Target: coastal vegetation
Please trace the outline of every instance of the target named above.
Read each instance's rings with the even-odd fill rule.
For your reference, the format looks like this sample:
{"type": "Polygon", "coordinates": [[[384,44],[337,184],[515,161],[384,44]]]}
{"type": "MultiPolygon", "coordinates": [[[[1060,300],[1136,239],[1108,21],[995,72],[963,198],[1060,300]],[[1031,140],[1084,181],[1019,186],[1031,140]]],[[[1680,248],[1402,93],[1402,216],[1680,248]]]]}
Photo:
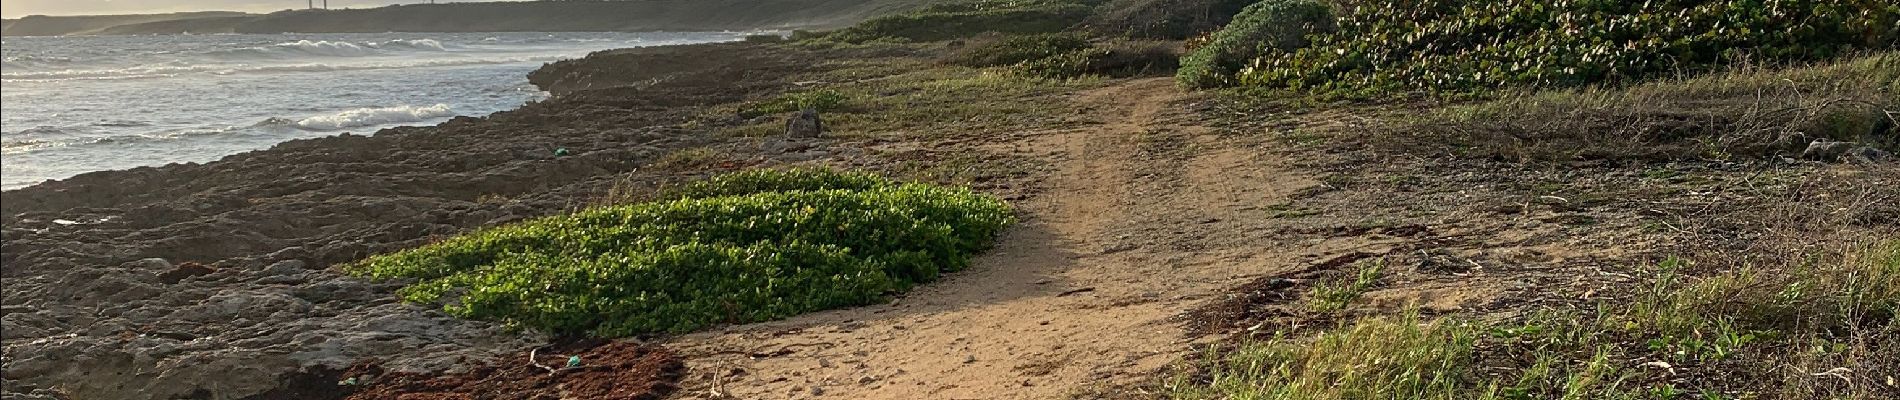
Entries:
{"type": "Polygon", "coordinates": [[[850,27],[827,33],[811,40],[855,44],[877,41],[914,42],[945,40],[963,38],[986,32],[1013,34],[1035,34],[1062,31],[1088,15],[1091,8],[1085,1],[1069,0],[980,0],[976,1],[932,4],[919,10],[871,19],[850,27]]]}
{"type": "MultiPolygon", "coordinates": [[[[1900,62],[1892,49],[1894,7],[1854,1],[1813,1],[1756,10],[1756,2],[1461,2],[1418,0],[1387,8],[1354,1],[1270,0],[1248,3],[1036,0],[953,3],[873,19],[849,28],[751,40],[781,51],[913,52],[929,56],[872,62],[837,60],[796,88],[719,109],[747,120],[720,129],[730,137],[775,135],[778,126],[759,117],[817,108],[836,138],[918,139],[1052,126],[1065,110],[1024,106],[1023,99],[1093,87],[1112,77],[1172,75],[1181,86],[1211,89],[1242,121],[1266,110],[1425,103],[1425,109],[1380,118],[1367,129],[1315,134],[1305,142],[1394,154],[1545,165],[1582,162],[1747,162],[1801,156],[1811,143],[1834,140],[1878,152],[1895,148],[1900,62]],[[1130,24],[1132,15],[1168,14],[1151,25],[1130,24]]],[[[1623,287],[1631,293],[1545,307],[1507,305],[1500,311],[1443,314],[1367,303],[1408,271],[1383,259],[1365,261],[1297,292],[1292,321],[1268,321],[1185,362],[1144,389],[1173,398],[1347,399],[1360,398],[1497,399],[1878,398],[1880,376],[1855,375],[1844,385],[1814,383],[1845,365],[1892,365],[1900,331],[1900,242],[1860,237],[1851,227],[1808,225],[1792,229],[1840,239],[1821,249],[1775,243],[1759,251],[1788,252],[1769,261],[1702,255],[1646,261],[1623,287]]],[[[1010,219],[1008,206],[985,195],[852,173],[795,170],[747,172],[675,189],[642,203],[611,206],[490,229],[361,262],[352,270],[381,279],[415,279],[401,294],[410,301],[444,304],[452,314],[560,332],[610,337],[699,330],[715,324],[772,320],[810,311],[867,304],[966,265],[1010,219]]],[[[915,166],[938,179],[964,174],[915,166]]]]}
{"type": "MultiPolygon", "coordinates": [[[[110,330],[18,345],[42,355],[28,372],[71,366],[58,344],[117,339],[239,342],[238,358],[264,353],[272,376],[299,364],[270,352],[290,346],[256,325],[331,324],[317,335],[349,356],[424,358],[444,347],[520,348],[522,340],[463,347],[501,325],[573,338],[655,337],[857,306],[815,319],[675,338],[664,345],[720,369],[709,375],[648,366],[658,387],[741,397],[858,395],[916,382],[939,394],[986,398],[1101,390],[1101,398],[1258,399],[1887,399],[1900,392],[1900,178],[1900,64],[1890,3],[1856,0],[1515,1],[1199,0],[978,0],[916,7],[835,29],[756,35],[734,43],[608,51],[544,66],[533,81],[552,96],[491,117],[289,143],[221,162],[82,176],[72,182],[8,192],[9,222],[10,265],[29,265],[31,301],[70,302],[76,244],[177,229],[178,235],[96,252],[226,261],[199,263],[85,261],[131,293],[189,288],[199,294],[110,330]],[[385,336],[351,333],[392,312],[407,326],[493,329],[415,339],[385,353],[385,336]],[[937,278],[966,268],[1008,228],[1012,253],[947,283],[937,278]],[[786,137],[786,116],[809,108],[822,114],[822,137],[786,137]],[[209,321],[244,321],[217,331],[162,325],[175,308],[209,321]],[[228,300],[227,282],[247,279],[247,294],[228,300]],[[323,278],[332,264],[361,279],[323,278]]],[[[501,361],[552,382],[606,382],[591,352],[576,370],[542,367],[565,340],[501,361]]],[[[107,300],[90,299],[8,322],[51,336],[107,300]]],[[[104,375],[76,368],[32,378],[53,386],[104,375]]],[[[100,378],[92,397],[123,397],[139,388],[100,378]]],[[[283,384],[296,389],[350,379],[326,375],[283,384]]]]}
{"type": "Polygon", "coordinates": [[[1548,311],[1518,319],[1497,321],[1456,317],[1428,318],[1415,313],[1357,318],[1311,337],[1277,336],[1238,343],[1229,348],[1209,350],[1193,373],[1176,376],[1165,385],[1175,399],[1346,399],[1369,398],[1448,399],[1730,399],[1753,398],[1806,399],[1884,399],[1879,381],[1863,383],[1849,377],[1855,366],[1900,365],[1900,300],[1900,242],[1858,242],[1799,257],[1800,264],[1745,266],[1701,276],[1688,275],[1692,262],[1670,258],[1651,267],[1633,298],[1548,311]]]}
{"type": "MultiPolygon", "coordinates": [[[[1873,174],[1892,173],[1876,165],[1900,145],[1900,55],[1896,55],[1898,6],[1879,1],[1763,1],[1555,2],[1481,1],[1334,2],[1265,0],[1240,12],[1229,25],[1193,45],[1175,79],[1187,88],[1239,87],[1225,92],[1244,111],[1335,107],[1385,113],[1390,109],[1345,104],[1396,104],[1407,111],[1378,119],[1371,130],[1335,132],[1303,140],[1320,149],[1515,162],[1529,174],[1551,165],[1646,165],[1652,177],[1678,176],[1673,163],[1737,163],[1771,171],[1794,159],[1871,161],[1873,174]]],[[[1775,232],[1751,239],[1746,253],[1716,252],[1648,260],[1612,295],[1546,306],[1506,304],[1499,310],[1434,315],[1411,306],[1371,305],[1360,297],[1390,282],[1377,263],[1361,262],[1356,273],[1318,282],[1299,297],[1309,310],[1297,317],[1264,321],[1227,344],[1212,346],[1152,388],[1174,399],[1330,399],[1877,399],[1894,394],[1900,334],[1900,244],[1889,234],[1892,220],[1824,217],[1819,204],[1753,211],[1745,229],[1775,232]]],[[[1531,190],[1562,203],[1608,193],[1549,195],[1558,185],[1531,190]]],[[[1668,194],[1630,190],[1618,195],[1651,200],[1668,194]]],[[[1677,239],[1704,233],[1674,230],[1677,239]]]]}
{"type": "Polygon", "coordinates": [[[650,202],[603,207],[480,230],[417,248],[373,257],[346,268],[352,273],[377,279],[412,279],[399,293],[408,301],[443,304],[449,314],[562,333],[610,337],[690,331],[717,324],[766,321],[812,311],[867,304],[968,265],[971,255],[988,247],[995,235],[1012,221],[1010,208],[999,200],[966,190],[895,182],[871,175],[814,169],[752,171],[720,176],[685,186],[650,202]]]}
{"type": "MultiPolygon", "coordinates": [[[[1297,40],[1267,40],[1260,54],[1246,54],[1246,49],[1220,51],[1249,58],[1229,82],[1251,87],[1284,88],[1317,94],[1359,98],[1421,92],[1450,96],[1483,94],[1502,87],[1566,87],[1595,84],[1624,84],[1660,77],[1709,72],[1742,62],[1768,63],[1825,60],[1858,50],[1890,48],[1900,40],[1900,6],[1887,2],[1856,0],[1774,1],[1747,0],[1622,2],[1618,1],[1484,1],[1418,0],[1397,2],[1344,2],[1329,8],[1334,29],[1309,29],[1301,39],[1311,44],[1286,45],[1297,40]]],[[[1320,3],[1265,1],[1242,13],[1223,38],[1263,29],[1255,19],[1285,18],[1287,11],[1268,11],[1290,6],[1309,11],[1320,3]]],[[[1230,59],[1208,58],[1209,68],[1226,66],[1230,59]]],[[[1184,74],[1184,82],[1199,84],[1207,80],[1184,74]]],[[[1269,24],[1271,29],[1286,29],[1287,24],[1269,24]]]]}

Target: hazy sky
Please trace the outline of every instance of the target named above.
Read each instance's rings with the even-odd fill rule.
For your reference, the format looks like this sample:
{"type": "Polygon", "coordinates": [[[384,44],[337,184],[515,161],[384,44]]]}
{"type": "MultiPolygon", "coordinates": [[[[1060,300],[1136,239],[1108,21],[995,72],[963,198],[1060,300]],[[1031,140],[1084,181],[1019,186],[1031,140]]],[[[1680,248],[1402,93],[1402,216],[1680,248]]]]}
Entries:
{"type": "MultiPolygon", "coordinates": [[[[269,12],[292,8],[304,8],[307,0],[0,0],[0,12],[6,19],[35,14],[56,15],[117,14],[216,10],[258,12],[269,12]]],[[[329,0],[330,8],[357,7],[372,7],[400,3],[404,4],[427,3],[429,0],[329,0]]],[[[461,1],[485,1],[481,0],[437,0],[438,3],[461,1]]],[[[315,0],[320,4],[323,0],[315,0]]]]}

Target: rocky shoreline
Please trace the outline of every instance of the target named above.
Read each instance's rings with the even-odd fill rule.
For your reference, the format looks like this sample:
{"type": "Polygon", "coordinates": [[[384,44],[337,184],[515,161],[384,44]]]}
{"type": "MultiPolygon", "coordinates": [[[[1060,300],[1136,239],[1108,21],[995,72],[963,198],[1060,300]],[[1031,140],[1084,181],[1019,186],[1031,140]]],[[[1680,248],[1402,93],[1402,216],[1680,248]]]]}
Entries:
{"type": "Polygon", "coordinates": [[[706,172],[702,169],[649,167],[678,150],[720,146],[750,165],[814,158],[831,143],[819,138],[794,146],[759,146],[760,139],[713,135],[721,118],[707,118],[703,108],[783,90],[792,71],[812,67],[814,54],[763,51],[748,43],[618,50],[548,66],[535,82],[560,94],[550,100],[481,118],[460,117],[437,126],[392,128],[369,136],[349,135],[293,141],[211,162],[91,173],[0,193],[4,241],[5,399],[23,399],[68,398],[332,398],[287,396],[281,388],[312,375],[334,375],[362,360],[375,359],[389,371],[457,371],[476,361],[527,350],[550,339],[484,322],[458,320],[430,307],[401,303],[391,294],[397,285],[343,276],[335,266],[376,253],[408,247],[468,229],[559,212],[600,200],[607,192],[638,193],[706,172]]]}

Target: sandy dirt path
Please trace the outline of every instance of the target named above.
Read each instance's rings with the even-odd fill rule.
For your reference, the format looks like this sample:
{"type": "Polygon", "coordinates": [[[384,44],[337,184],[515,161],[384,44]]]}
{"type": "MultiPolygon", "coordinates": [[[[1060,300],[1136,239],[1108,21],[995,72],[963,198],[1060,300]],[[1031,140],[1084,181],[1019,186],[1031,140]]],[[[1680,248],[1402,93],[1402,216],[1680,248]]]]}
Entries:
{"type": "Polygon", "coordinates": [[[1024,218],[969,269],[916,289],[890,304],[817,313],[777,322],[738,326],[676,338],[667,343],[691,360],[680,398],[1013,399],[1062,398],[1091,385],[1131,382],[1178,359],[1194,341],[1173,317],[1251,277],[1287,271],[1304,255],[1325,249],[1299,248],[1272,240],[1268,213],[1261,208],[1316,182],[1282,167],[1259,152],[1229,146],[1207,128],[1195,125],[1184,108],[1185,95],[1165,77],[1124,82],[1074,96],[1088,120],[1101,122],[1077,129],[1039,133],[987,149],[1051,160],[1057,168],[1043,182],[1045,193],[1016,203],[1024,218]]]}

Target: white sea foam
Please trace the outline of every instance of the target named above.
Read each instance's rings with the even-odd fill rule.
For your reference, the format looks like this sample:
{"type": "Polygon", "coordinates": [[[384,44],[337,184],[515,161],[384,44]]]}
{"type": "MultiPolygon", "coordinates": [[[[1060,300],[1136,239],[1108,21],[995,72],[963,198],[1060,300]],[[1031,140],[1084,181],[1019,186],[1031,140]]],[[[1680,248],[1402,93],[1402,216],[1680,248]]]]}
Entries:
{"type": "Polygon", "coordinates": [[[312,130],[335,130],[356,127],[403,123],[410,123],[456,115],[447,104],[436,104],[431,106],[403,106],[380,108],[361,108],[349,110],[330,115],[311,117],[297,121],[294,125],[300,128],[312,130]]]}
{"type": "Polygon", "coordinates": [[[344,41],[323,41],[301,40],[297,42],[281,43],[264,49],[268,54],[279,55],[308,55],[342,57],[364,56],[375,54],[374,49],[344,41]]]}
{"type": "Polygon", "coordinates": [[[416,50],[421,51],[447,51],[448,49],[438,40],[426,39],[398,39],[381,42],[369,42],[368,45],[373,48],[386,49],[416,50]]]}

